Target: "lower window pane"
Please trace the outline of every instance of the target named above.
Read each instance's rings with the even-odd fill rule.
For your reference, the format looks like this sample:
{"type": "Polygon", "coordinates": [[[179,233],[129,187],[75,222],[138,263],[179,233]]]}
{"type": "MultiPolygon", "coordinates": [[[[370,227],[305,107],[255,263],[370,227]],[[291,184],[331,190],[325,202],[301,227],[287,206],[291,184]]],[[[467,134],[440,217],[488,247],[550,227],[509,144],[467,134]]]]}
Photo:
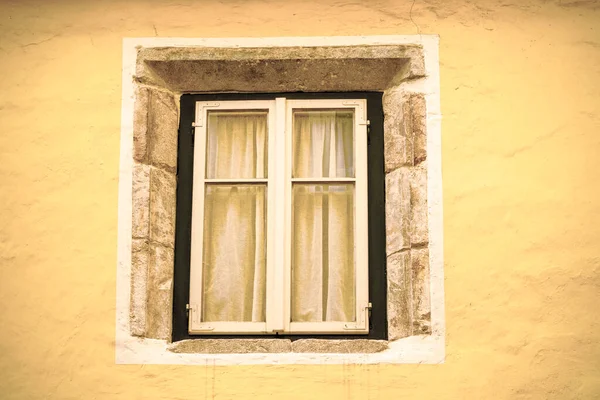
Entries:
{"type": "Polygon", "coordinates": [[[342,321],[346,322],[355,321],[355,284],[354,241],[354,184],[293,184],[293,197],[292,259],[291,318],[292,322],[342,321]]]}
{"type": "Polygon", "coordinates": [[[265,322],[266,243],[266,185],[234,185],[206,184],[203,244],[203,300],[202,321],[249,322],[265,322]]]}

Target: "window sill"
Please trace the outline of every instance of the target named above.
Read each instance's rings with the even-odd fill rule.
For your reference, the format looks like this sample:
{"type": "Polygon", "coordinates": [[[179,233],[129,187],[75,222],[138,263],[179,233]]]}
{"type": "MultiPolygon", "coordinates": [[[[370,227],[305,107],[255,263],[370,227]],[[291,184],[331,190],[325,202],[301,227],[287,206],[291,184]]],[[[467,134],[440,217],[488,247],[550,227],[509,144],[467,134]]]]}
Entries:
{"type": "Polygon", "coordinates": [[[388,342],[384,340],[371,340],[365,339],[343,340],[317,339],[303,339],[292,341],[289,339],[195,339],[191,340],[184,340],[170,344],[167,349],[174,353],[218,354],[237,353],[331,353],[375,353],[383,351],[388,348],[388,342]]]}
{"type": "MultiPolygon", "coordinates": [[[[198,342],[198,340],[185,341],[169,344],[162,340],[138,338],[130,336],[117,341],[116,363],[121,364],[163,364],[186,365],[205,365],[209,363],[216,365],[251,365],[288,364],[292,365],[353,364],[399,364],[408,363],[431,364],[439,364],[444,362],[444,338],[436,333],[432,335],[419,335],[404,338],[391,342],[372,340],[364,340],[363,346],[375,351],[379,346],[386,348],[381,351],[367,353],[359,349],[360,343],[353,348],[340,345],[336,350],[334,344],[330,349],[311,344],[312,349],[307,345],[299,345],[295,350],[291,347],[287,350],[278,352],[255,344],[244,349],[232,348],[227,351],[240,351],[235,353],[227,352],[217,353],[213,348],[210,352],[195,352],[201,348],[181,348],[179,352],[172,348],[179,343],[184,347],[186,342],[198,342]]],[[[231,344],[237,340],[229,340],[231,344]]]]}

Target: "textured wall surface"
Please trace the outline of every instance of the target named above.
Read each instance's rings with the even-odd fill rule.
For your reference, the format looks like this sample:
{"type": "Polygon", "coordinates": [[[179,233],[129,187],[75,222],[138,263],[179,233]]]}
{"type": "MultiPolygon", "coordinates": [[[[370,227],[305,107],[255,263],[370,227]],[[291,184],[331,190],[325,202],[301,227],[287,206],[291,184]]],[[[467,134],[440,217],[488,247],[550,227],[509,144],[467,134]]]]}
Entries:
{"type": "Polygon", "coordinates": [[[143,2],[0,1],[0,393],[0,399],[123,399],[274,398],[383,399],[394,398],[447,399],[600,399],[600,324],[597,309],[600,298],[600,22],[600,2],[579,0],[457,2],[436,0],[396,1],[267,1],[143,2]],[[204,37],[411,34],[435,33],[440,35],[444,200],[447,354],[445,365],[248,366],[244,367],[114,365],[117,198],[120,121],[121,39],[126,36],[204,37]]]}

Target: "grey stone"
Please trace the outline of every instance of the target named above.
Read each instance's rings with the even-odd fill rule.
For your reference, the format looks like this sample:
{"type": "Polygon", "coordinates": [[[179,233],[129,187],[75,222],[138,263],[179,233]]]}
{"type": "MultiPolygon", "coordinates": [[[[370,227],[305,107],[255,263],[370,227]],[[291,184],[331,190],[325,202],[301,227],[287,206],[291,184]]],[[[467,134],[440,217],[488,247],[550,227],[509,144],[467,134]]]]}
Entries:
{"type": "Polygon", "coordinates": [[[385,171],[390,172],[402,166],[413,165],[414,156],[413,151],[413,135],[407,120],[407,112],[410,108],[408,98],[403,90],[395,90],[393,91],[386,91],[383,97],[384,123],[384,149],[385,171]]]}
{"type": "Polygon", "coordinates": [[[413,304],[413,328],[415,334],[431,334],[431,313],[430,290],[429,251],[427,247],[423,248],[415,248],[411,249],[412,276],[413,304]]]}
{"type": "Polygon", "coordinates": [[[132,336],[145,336],[146,332],[147,292],[148,264],[149,260],[148,247],[148,242],[144,239],[132,239],[132,259],[130,297],[130,331],[132,336]]]}
{"type": "Polygon", "coordinates": [[[397,46],[304,47],[242,48],[143,48],[138,51],[137,82],[164,87],[177,92],[190,91],[241,91],[245,92],[318,91],[385,90],[395,83],[425,75],[421,46],[411,45],[397,46]]]}
{"type": "Polygon", "coordinates": [[[135,238],[148,238],[149,232],[149,217],[150,195],[150,166],[147,165],[134,163],[132,182],[132,236],[135,238]]]}
{"type": "Polygon", "coordinates": [[[174,258],[174,252],[172,248],[168,248],[162,245],[150,244],[147,293],[147,337],[158,339],[169,339],[171,334],[172,299],[174,258]]]}
{"type": "Polygon", "coordinates": [[[175,175],[156,168],[151,168],[150,175],[150,205],[149,209],[150,221],[150,240],[173,248],[174,244],[175,211],[176,199],[176,180],[175,175]]]}
{"type": "Polygon", "coordinates": [[[147,139],[148,117],[149,108],[148,103],[148,89],[144,87],[136,87],[135,92],[134,112],[133,129],[133,157],[135,161],[147,163],[147,139]]]}
{"type": "Polygon", "coordinates": [[[196,353],[209,354],[232,353],[286,353],[291,352],[291,343],[289,339],[196,339],[194,340],[185,340],[172,343],[168,346],[168,350],[175,353],[196,353]]]}
{"type": "Polygon", "coordinates": [[[390,255],[387,259],[387,276],[388,282],[387,293],[388,309],[387,307],[388,329],[388,336],[389,340],[394,340],[411,335],[413,331],[412,292],[412,283],[411,260],[410,251],[406,250],[390,255]]]}
{"type": "Polygon", "coordinates": [[[410,247],[411,217],[411,203],[410,170],[406,168],[400,168],[386,175],[386,240],[387,254],[392,254],[396,252],[410,247]]]}
{"type": "Polygon", "coordinates": [[[388,342],[384,340],[374,340],[362,339],[340,340],[305,339],[301,339],[292,342],[292,351],[298,353],[374,353],[383,351],[388,348],[388,342]]]}
{"type": "Polygon", "coordinates": [[[408,59],[418,57],[422,58],[423,46],[412,44],[405,45],[380,45],[346,46],[312,46],[308,47],[296,46],[274,47],[241,47],[235,48],[213,47],[155,47],[141,48],[138,53],[138,59],[146,62],[179,61],[223,60],[246,61],[273,60],[334,59],[408,59]]]}
{"type": "Polygon", "coordinates": [[[427,169],[426,162],[422,162],[417,166],[411,169],[410,174],[410,219],[411,223],[410,234],[410,241],[412,246],[428,243],[428,216],[427,193],[427,169]]]}
{"type": "Polygon", "coordinates": [[[148,159],[150,164],[157,167],[162,168],[174,173],[177,165],[178,119],[178,111],[176,101],[173,94],[163,91],[155,89],[147,89],[148,95],[147,133],[148,149],[148,159]]]}
{"type": "Polygon", "coordinates": [[[425,67],[424,56],[422,47],[412,46],[407,48],[406,55],[409,57],[410,61],[407,72],[406,71],[404,79],[414,79],[425,76],[425,67]]]}
{"type": "Polygon", "coordinates": [[[427,156],[426,115],[426,105],[425,96],[421,93],[412,93],[409,100],[410,106],[410,123],[412,134],[414,147],[414,165],[417,165],[426,160],[427,156]]]}

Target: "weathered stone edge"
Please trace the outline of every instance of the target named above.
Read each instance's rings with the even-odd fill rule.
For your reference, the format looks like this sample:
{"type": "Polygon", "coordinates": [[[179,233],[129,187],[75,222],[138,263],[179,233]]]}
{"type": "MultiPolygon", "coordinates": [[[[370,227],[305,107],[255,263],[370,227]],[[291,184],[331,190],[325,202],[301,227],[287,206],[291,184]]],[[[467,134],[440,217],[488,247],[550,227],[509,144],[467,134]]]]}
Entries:
{"type": "Polygon", "coordinates": [[[294,341],[287,339],[191,339],[175,342],[169,345],[167,349],[175,353],[208,354],[236,354],[259,353],[341,353],[345,354],[356,353],[361,354],[382,352],[388,348],[388,341],[364,339],[346,340],[302,339],[294,341]]]}

